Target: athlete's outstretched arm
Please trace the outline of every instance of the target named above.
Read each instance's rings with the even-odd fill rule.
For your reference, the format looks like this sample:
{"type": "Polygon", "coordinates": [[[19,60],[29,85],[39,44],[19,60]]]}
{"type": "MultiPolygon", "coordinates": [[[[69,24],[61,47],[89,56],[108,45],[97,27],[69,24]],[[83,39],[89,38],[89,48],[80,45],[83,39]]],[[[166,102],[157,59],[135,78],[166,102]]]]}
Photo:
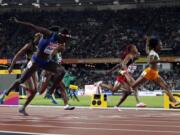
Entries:
{"type": "Polygon", "coordinates": [[[32,29],[37,32],[39,32],[47,36],[50,36],[52,32],[46,28],[39,26],[36,25],[28,22],[21,21],[16,18],[13,18],[12,22],[13,20],[14,22],[28,27],[32,29]]]}
{"type": "Polygon", "coordinates": [[[123,69],[126,70],[127,70],[128,67],[127,66],[128,61],[132,58],[131,57],[130,55],[127,55],[124,60],[123,60],[121,64],[123,69]]]}
{"type": "Polygon", "coordinates": [[[18,58],[27,52],[27,50],[31,47],[31,43],[27,43],[24,47],[19,50],[14,57],[8,70],[9,70],[9,73],[11,73],[14,66],[18,58]]]}
{"type": "Polygon", "coordinates": [[[118,64],[116,65],[105,74],[110,74],[119,68],[120,68],[121,64],[118,64]]]}

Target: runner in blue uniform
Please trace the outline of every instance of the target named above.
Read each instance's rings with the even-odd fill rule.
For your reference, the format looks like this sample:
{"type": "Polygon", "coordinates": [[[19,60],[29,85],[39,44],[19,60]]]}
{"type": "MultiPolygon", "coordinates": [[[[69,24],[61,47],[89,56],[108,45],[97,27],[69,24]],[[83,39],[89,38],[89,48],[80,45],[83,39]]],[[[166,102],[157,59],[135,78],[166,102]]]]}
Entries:
{"type": "MultiPolygon", "coordinates": [[[[53,73],[54,75],[55,80],[53,85],[50,89],[54,90],[61,82],[65,74],[65,70],[63,66],[52,61],[51,58],[60,51],[65,49],[65,46],[69,38],[71,37],[66,29],[64,29],[61,33],[55,32],[52,31],[43,27],[37,26],[31,23],[27,22],[20,21],[15,18],[14,18],[10,20],[18,24],[26,26],[30,28],[36,32],[39,32],[43,34],[43,35],[39,41],[37,52],[34,53],[32,57],[32,62],[28,64],[28,68],[26,70],[22,75],[21,78],[17,79],[12,85],[11,87],[4,92],[1,98],[1,103],[4,99],[6,94],[7,95],[8,95],[10,91],[15,89],[19,87],[19,85],[23,83],[32,76],[32,74],[38,70],[40,68],[44,69],[53,73]]],[[[72,108],[73,107],[69,107],[70,111],[72,108]]]]}

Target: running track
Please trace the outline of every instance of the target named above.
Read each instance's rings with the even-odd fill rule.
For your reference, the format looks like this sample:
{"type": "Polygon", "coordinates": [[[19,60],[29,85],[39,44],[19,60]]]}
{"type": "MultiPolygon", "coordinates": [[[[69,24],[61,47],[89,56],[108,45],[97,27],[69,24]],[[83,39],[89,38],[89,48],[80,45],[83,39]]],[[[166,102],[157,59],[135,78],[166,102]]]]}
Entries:
{"type": "Polygon", "coordinates": [[[4,107],[0,106],[0,134],[6,135],[31,134],[36,134],[43,135],[47,134],[70,135],[180,135],[180,111],[150,110],[124,110],[120,112],[116,110],[112,109],[100,109],[78,108],[72,111],[66,111],[61,108],[55,108],[43,107],[39,108],[35,107],[29,107],[28,110],[30,116],[23,116],[17,113],[18,107],[4,107]]]}

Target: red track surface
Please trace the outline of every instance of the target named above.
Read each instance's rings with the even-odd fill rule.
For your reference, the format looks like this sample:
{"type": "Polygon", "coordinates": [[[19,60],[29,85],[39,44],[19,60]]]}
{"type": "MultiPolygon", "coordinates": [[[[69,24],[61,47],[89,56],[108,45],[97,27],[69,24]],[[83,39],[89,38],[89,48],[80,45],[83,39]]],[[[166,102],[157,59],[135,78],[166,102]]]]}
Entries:
{"type": "Polygon", "coordinates": [[[170,111],[153,111],[147,110],[149,111],[141,110],[124,110],[120,112],[116,110],[111,110],[89,109],[78,109],[71,111],[66,111],[62,109],[58,108],[29,108],[28,111],[30,114],[30,116],[22,116],[17,112],[18,108],[14,107],[0,107],[0,130],[6,131],[29,132],[33,133],[71,135],[180,135],[180,112],[170,111]]]}

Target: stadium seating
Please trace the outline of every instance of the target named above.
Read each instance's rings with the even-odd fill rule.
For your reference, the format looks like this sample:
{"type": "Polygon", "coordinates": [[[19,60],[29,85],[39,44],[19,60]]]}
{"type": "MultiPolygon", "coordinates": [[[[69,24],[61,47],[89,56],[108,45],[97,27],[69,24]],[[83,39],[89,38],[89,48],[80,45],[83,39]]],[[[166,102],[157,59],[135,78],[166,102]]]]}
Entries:
{"type": "MultiPolygon", "coordinates": [[[[153,8],[144,9],[140,9],[124,10],[114,11],[110,10],[100,11],[92,10],[75,12],[75,11],[31,11],[18,11],[14,10],[2,13],[0,16],[0,58],[12,58],[17,51],[27,42],[31,40],[34,34],[33,32],[26,28],[16,24],[12,24],[8,19],[13,16],[17,16],[20,20],[29,21],[40,26],[49,27],[53,25],[58,25],[63,28],[65,27],[70,29],[72,35],[76,36],[78,39],[70,42],[64,55],[62,56],[65,58],[88,58],[111,57],[118,57],[123,47],[130,43],[136,44],[138,48],[141,53],[141,55],[145,55],[144,42],[144,36],[147,32],[162,39],[164,47],[164,51],[161,55],[180,55],[180,15],[176,15],[180,13],[180,7],[163,7],[155,9],[153,8]],[[168,53],[164,52],[168,50],[168,53]]],[[[95,73],[88,72],[84,69],[80,68],[75,70],[77,77],[77,83],[82,87],[86,84],[92,84],[96,80],[101,79],[96,77],[95,73]]],[[[180,74],[174,70],[173,77],[171,76],[171,72],[166,73],[164,72],[161,74],[166,78],[173,88],[179,88],[179,83],[177,75],[180,74]]],[[[107,76],[103,78],[103,80],[109,80],[108,84],[113,82],[115,76],[107,76]]],[[[158,88],[154,86],[147,85],[140,89],[148,89],[152,90],[158,88]]],[[[134,77],[137,77],[141,72],[137,72],[134,77]]]]}

